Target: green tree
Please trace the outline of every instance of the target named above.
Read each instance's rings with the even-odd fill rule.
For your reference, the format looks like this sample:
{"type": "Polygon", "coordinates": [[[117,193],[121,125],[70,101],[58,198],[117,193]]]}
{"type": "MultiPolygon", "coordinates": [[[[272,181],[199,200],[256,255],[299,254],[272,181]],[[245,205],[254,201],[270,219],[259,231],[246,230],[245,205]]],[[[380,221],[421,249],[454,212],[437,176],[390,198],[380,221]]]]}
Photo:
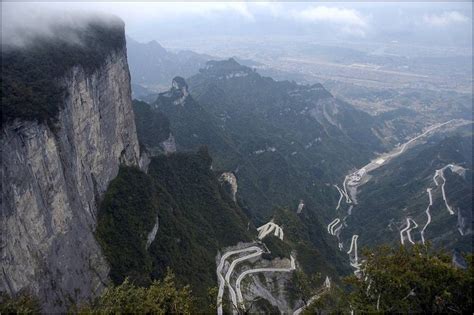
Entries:
{"type": "Polygon", "coordinates": [[[404,312],[440,313],[448,312],[462,313],[467,312],[472,313],[473,307],[472,293],[474,288],[473,265],[473,254],[465,255],[468,265],[466,269],[458,268],[452,264],[451,256],[444,252],[432,252],[428,246],[418,246],[393,248],[386,246],[379,247],[372,251],[367,250],[363,253],[366,259],[361,265],[362,277],[351,276],[346,280],[352,288],[349,298],[350,304],[354,310],[366,312],[404,312]]]}
{"type": "Polygon", "coordinates": [[[163,280],[153,281],[149,287],[140,287],[133,284],[127,278],[121,285],[108,288],[96,301],[90,305],[83,306],[72,311],[83,314],[117,314],[140,313],[167,314],[171,313],[186,314],[190,314],[195,312],[194,303],[194,299],[188,286],[181,287],[177,285],[174,274],[169,268],[163,280]]]}
{"type": "Polygon", "coordinates": [[[341,288],[333,284],[331,288],[325,291],[321,292],[318,299],[317,299],[306,308],[303,314],[323,314],[321,313],[342,314],[350,312],[350,305],[347,296],[346,292],[341,288]]]}
{"type": "Polygon", "coordinates": [[[27,292],[21,292],[15,295],[16,296],[11,296],[4,292],[0,292],[0,314],[35,314],[40,313],[41,309],[39,302],[35,297],[27,292]]]}

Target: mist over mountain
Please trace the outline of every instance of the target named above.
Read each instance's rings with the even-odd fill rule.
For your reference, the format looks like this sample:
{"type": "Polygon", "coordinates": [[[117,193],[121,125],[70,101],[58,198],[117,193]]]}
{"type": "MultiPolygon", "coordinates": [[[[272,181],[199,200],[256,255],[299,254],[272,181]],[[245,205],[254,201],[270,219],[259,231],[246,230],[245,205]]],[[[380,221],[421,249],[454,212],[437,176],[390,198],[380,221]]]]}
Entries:
{"type": "Polygon", "coordinates": [[[358,313],[472,313],[473,268],[472,137],[472,3],[289,3],[279,2],[99,3],[36,3],[2,2],[2,66],[0,82],[2,113],[0,145],[2,153],[0,292],[0,313],[115,313],[160,314],[235,313],[255,314],[358,313]]]}
{"type": "MultiPolygon", "coordinates": [[[[135,86],[139,86],[145,88],[151,92],[155,92],[166,89],[172,78],[178,74],[186,77],[191,75],[197,73],[200,68],[204,66],[206,62],[212,58],[211,56],[195,53],[191,51],[180,51],[176,53],[168,51],[157,42],[153,41],[146,43],[140,43],[127,36],[127,51],[129,59],[132,81],[135,86]]],[[[141,92],[137,90],[137,96],[144,95],[146,90],[141,92]]]]}

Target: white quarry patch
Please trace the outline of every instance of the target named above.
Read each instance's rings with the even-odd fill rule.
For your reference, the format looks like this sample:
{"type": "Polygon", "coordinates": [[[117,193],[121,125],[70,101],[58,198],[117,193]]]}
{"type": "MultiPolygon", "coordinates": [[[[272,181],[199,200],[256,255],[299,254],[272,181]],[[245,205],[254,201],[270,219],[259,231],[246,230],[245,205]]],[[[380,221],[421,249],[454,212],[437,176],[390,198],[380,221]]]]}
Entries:
{"type": "Polygon", "coordinates": [[[220,76],[216,78],[220,80],[229,79],[242,77],[246,77],[250,74],[248,72],[242,71],[236,71],[231,73],[224,75],[226,76],[220,76]]]}
{"type": "Polygon", "coordinates": [[[305,145],[305,149],[309,149],[310,148],[315,144],[322,141],[323,140],[319,137],[317,138],[316,138],[308,143],[309,144],[305,145]]]}
{"type": "Polygon", "coordinates": [[[305,205],[303,200],[300,200],[297,210],[297,214],[300,214],[302,211],[305,205]]]}
{"type": "Polygon", "coordinates": [[[348,208],[347,214],[350,216],[352,214],[352,210],[354,206],[353,205],[349,205],[351,206],[348,208]]]}
{"type": "Polygon", "coordinates": [[[457,226],[459,232],[461,236],[464,236],[465,234],[463,230],[465,228],[467,219],[463,217],[462,218],[461,211],[458,211],[458,215],[457,226]]]}
{"type": "Polygon", "coordinates": [[[353,173],[348,176],[348,180],[347,185],[350,186],[354,186],[358,185],[361,179],[365,176],[367,172],[365,168],[362,168],[353,173]]]}
{"type": "Polygon", "coordinates": [[[465,175],[466,170],[467,169],[463,167],[455,164],[450,164],[451,171],[458,174],[458,175],[463,176],[465,175]]]}
{"type": "Polygon", "coordinates": [[[378,159],[374,162],[379,165],[382,165],[385,161],[385,159],[381,158],[378,159]]]}
{"type": "Polygon", "coordinates": [[[282,228],[278,225],[271,221],[257,228],[257,231],[259,231],[258,238],[261,240],[274,231],[274,235],[278,237],[282,240],[283,240],[283,236],[284,236],[282,228]]]}
{"type": "Polygon", "coordinates": [[[250,74],[247,72],[240,71],[238,72],[234,72],[230,74],[226,75],[226,79],[229,79],[239,77],[246,77],[250,74]]]}
{"type": "MultiPolygon", "coordinates": [[[[340,129],[341,129],[341,126],[333,116],[334,115],[338,112],[336,107],[331,107],[332,113],[329,113],[328,108],[329,103],[325,103],[323,106],[323,114],[327,121],[332,125],[340,129]]],[[[333,105],[332,103],[331,105],[333,105]]]]}
{"type": "Polygon", "coordinates": [[[266,152],[276,152],[276,148],[274,147],[268,147],[264,149],[261,149],[254,151],[254,154],[258,155],[266,152]]]}
{"type": "Polygon", "coordinates": [[[219,179],[222,183],[222,181],[229,183],[231,187],[232,200],[235,202],[236,202],[236,195],[238,188],[237,180],[235,176],[232,172],[225,172],[223,173],[222,173],[219,179]]]}
{"type": "Polygon", "coordinates": [[[329,277],[327,276],[325,280],[325,284],[324,282],[325,287],[329,289],[331,286],[331,282],[329,277]]]}
{"type": "Polygon", "coordinates": [[[184,106],[184,104],[188,95],[189,95],[187,91],[188,90],[183,89],[183,94],[180,98],[175,100],[174,102],[173,100],[173,104],[179,106],[177,105],[184,106]]]}
{"type": "Polygon", "coordinates": [[[182,95],[179,99],[177,99],[174,101],[173,102],[174,105],[179,105],[184,106],[184,104],[189,94],[187,87],[188,86],[184,86],[180,87],[178,83],[174,80],[172,82],[172,87],[181,91],[182,95]]]}
{"type": "Polygon", "coordinates": [[[175,153],[176,151],[176,144],[175,139],[171,132],[170,133],[168,139],[164,140],[166,141],[161,142],[161,145],[166,154],[175,153]]]}
{"type": "Polygon", "coordinates": [[[155,239],[156,235],[158,231],[159,225],[159,217],[157,216],[156,215],[155,224],[153,228],[148,235],[147,238],[146,248],[148,249],[151,244],[155,239]]]}

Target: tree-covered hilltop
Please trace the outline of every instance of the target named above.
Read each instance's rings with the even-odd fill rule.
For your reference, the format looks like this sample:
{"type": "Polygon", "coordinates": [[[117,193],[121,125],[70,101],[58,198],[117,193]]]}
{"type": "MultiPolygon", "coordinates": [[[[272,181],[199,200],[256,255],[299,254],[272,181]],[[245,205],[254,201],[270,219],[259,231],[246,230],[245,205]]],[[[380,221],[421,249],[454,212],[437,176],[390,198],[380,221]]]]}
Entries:
{"type": "MultiPolygon", "coordinates": [[[[175,77],[172,82],[172,86],[169,91],[160,94],[152,106],[157,115],[164,115],[169,121],[169,129],[176,139],[180,139],[177,142],[177,149],[184,151],[193,151],[204,145],[208,147],[210,153],[213,158],[213,167],[217,169],[225,169],[231,163],[235,164],[238,159],[240,154],[236,149],[236,145],[229,134],[219,126],[217,119],[204,110],[200,104],[194,100],[193,95],[184,95],[183,92],[188,93],[187,88],[187,84],[183,78],[179,77],[175,77]]],[[[146,122],[143,118],[137,116],[136,120],[137,128],[141,128],[146,122]]]]}
{"type": "Polygon", "coordinates": [[[161,94],[152,106],[169,118],[171,131],[175,136],[178,150],[194,150],[201,145],[207,145],[214,160],[216,170],[235,171],[239,184],[239,193],[254,222],[262,223],[270,218],[274,207],[296,207],[300,199],[306,200],[309,208],[325,208],[328,204],[337,203],[337,191],[328,183],[335,182],[352,167],[365,163],[375,150],[381,150],[382,144],[370,129],[378,125],[369,115],[354,109],[348,104],[336,100],[319,84],[306,86],[286,81],[280,82],[261,76],[253,70],[232,60],[212,61],[196,75],[188,79],[190,94],[183,101],[183,106],[174,105],[179,99],[171,90],[161,94]]]}
{"type": "Polygon", "coordinates": [[[168,267],[172,268],[181,283],[189,283],[197,299],[197,304],[202,308],[207,307],[207,290],[217,284],[215,258],[219,250],[224,247],[251,240],[251,235],[247,229],[248,221],[243,213],[221,186],[214,173],[210,170],[211,160],[206,149],[202,149],[197,153],[182,153],[153,157],[149,166],[148,175],[132,167],[121,167],[117,178],[111,182],[100,206],[96,235],[111,267],[110,275],[115,284],[120,284],[127,276],[133,284],[148,285],[152,280],[162,278],[168,267]],[[158,225],[156,237],[150,241],[150,233],[157,221],[158,225]]]}
{"type": "Polygon", "coordinates": [[[180,285],[172,271],[169,268],[162,279],[153,281],[149,286],[144,287],[138,286],[127,279],[118,286],[113,285],[105,289],[101,296],[96,299],[91,303],[72,307],[71,313],[88,314],[118,314],[116,313],[135,314],[195,314],[198,310],[195,304],[195,300],[189,287],[180,285]]]}
{"type": "Polygon", "coordinates": [[[345,279],[347,287],[332,287],[304,311],[305,315],[324,312],[337,313],[353,312],[368,313],[416,313],[431,314],[436,313],[463,314],[472,313],[474,306],[472,293],[474,289],[474,263],[472,253],[465,256],[467,263],[467,268],[460,268],[453,264],[451,256],[441,251],[432,251],[429,247],[421,246],[391,248],[387,246],[382,246],[372,250],[365,250],[363,256],[367,259],[362,262],[361,270],[363,271],[361,277],[352,276],[345,279]]]}
{"type": "Polygon", "coordinates": [[[142,101],[134,100],[133,103],[133,109],[135,117],[136,126],[138,138],[140,139],[141,144],[145,146],[150,152],[158,152],[162,151],[160,144],[170,136],[170,126],[169,119],[162,113],[153,109],[148,103],[142,101]]]}
{"type": "Polygon", "coordinates": [[[102,65],[111,52],[117,50],[123,50],[125,46],[124,23],[117,18],[111,18],[104,20],[97,18],[79,22],[84,24],[82,28],[74,24],[53,24],[49,35],[39,35],[26,39],[24,44],[20,46],[2,46],[1,96],[2,104],[2,124],[17,119],[53,123],[63,105],[65,94],[64,82],[61,80],[73,66],[81,66],[88,72],[92,72],[102,65]]]}

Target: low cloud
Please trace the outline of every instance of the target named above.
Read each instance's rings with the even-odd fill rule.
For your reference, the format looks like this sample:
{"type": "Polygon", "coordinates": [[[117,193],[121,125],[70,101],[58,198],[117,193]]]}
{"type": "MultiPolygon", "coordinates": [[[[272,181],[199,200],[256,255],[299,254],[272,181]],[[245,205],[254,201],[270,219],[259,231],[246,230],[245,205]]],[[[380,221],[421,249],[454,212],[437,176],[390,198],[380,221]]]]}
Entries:
{"type": "Polygon", "coordinates": [[[56,10],[50,6],[36,5],[31,5],[24,3],[2,3],[2,19],[1,42],[2,50],[8,48],[25,46],[29,44],[37,38],[52,38],[77,44],[82,44],[76,33],[73,30],[84,28],[91,22],[96,21],[110,25],[119,26],[122,22],[118,17],[114,16],[90,11],[76,10],[56,10]]]}
{"type": "Polygon", "coordinates": [[[337,26],[341,32],[352,35],[359,36],[364,36],[368,27],[367,18],[362,15],[359,11],[352,9],[335,7],[317,6],[291,12],[291,16],[295,19],[299,21],[317,23],[324,23],[337,26]]]}
{"type": "Polygon", "coordinates": [[[423,22],[429,25],[434,26],[441,27],[448,26],[454,24],[460,24],[465,23],[469,21],[469,18],[462,14],[456,11],[448,11],[440,14],[428,14],[423,16],[423,22]]]}

